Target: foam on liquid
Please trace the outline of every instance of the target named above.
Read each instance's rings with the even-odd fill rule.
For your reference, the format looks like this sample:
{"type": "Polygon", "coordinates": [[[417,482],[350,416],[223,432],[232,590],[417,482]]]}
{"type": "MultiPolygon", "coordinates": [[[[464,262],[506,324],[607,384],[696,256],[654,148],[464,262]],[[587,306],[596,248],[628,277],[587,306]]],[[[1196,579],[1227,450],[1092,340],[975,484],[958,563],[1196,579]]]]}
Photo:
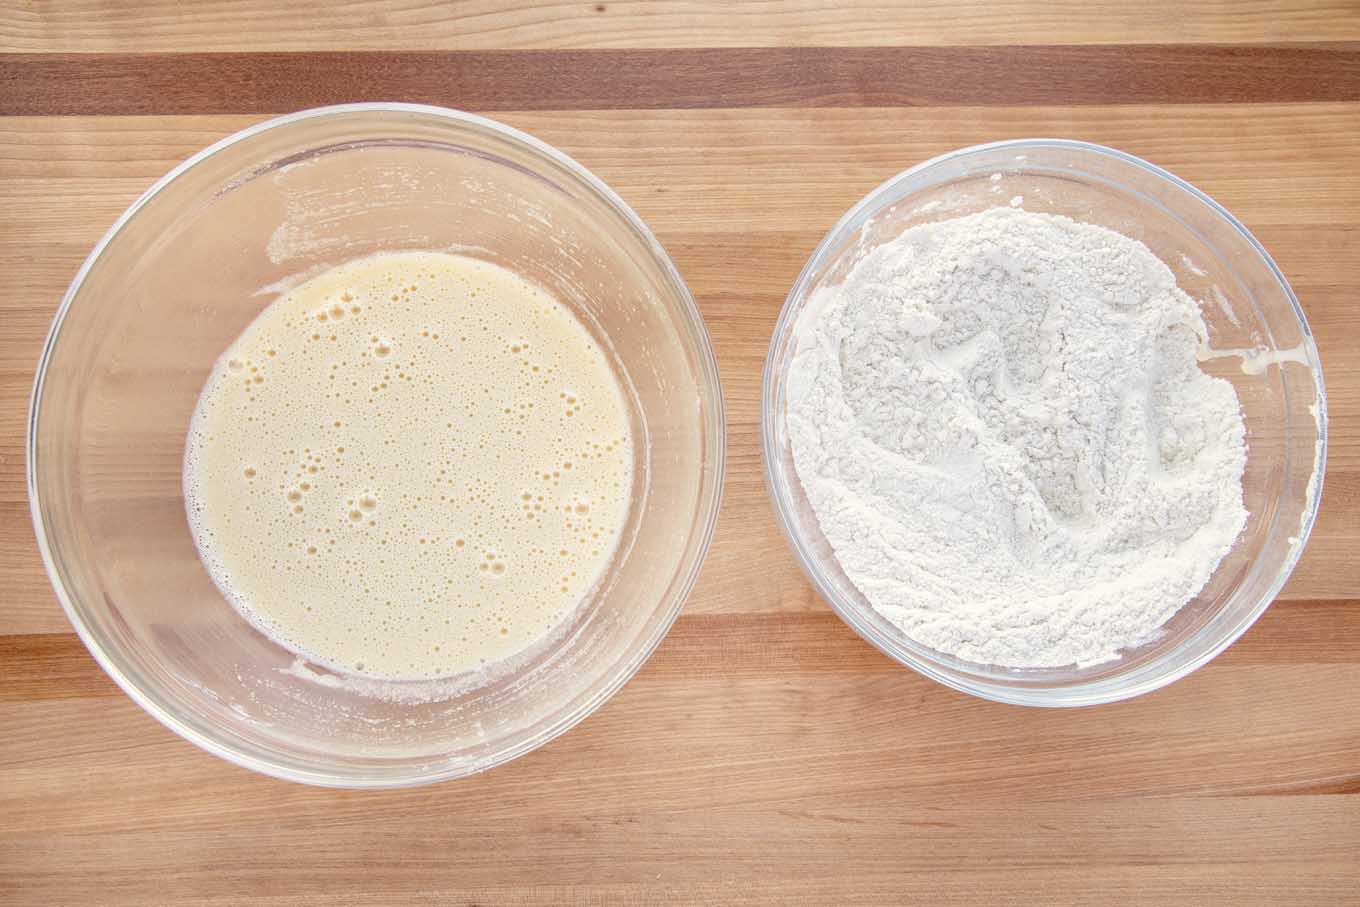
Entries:
{"type": "Polygon", "coordinates": [[[632,442],[623,394],[601,348],[569,311],[539,287],[492,264],[461,256],[421,252],[383,254],[346,263],[303,283],[266,308],[217,362],[194,412],[186,450],[184,488],[189,523],[200,555],[219,588],[251,622],[287,648],[332,668],[388,679],[435,678],[478,668],[530,648],[563,622],[598,578],[618,543],[633,480],[632,442]]]}

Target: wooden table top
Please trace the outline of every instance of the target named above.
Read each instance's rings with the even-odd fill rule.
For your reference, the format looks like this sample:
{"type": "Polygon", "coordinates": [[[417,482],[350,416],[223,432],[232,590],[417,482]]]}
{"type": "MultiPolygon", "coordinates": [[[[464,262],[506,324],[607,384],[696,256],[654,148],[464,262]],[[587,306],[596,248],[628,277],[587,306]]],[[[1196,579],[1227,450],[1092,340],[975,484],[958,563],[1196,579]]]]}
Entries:
{"type": "Polygon", "coordinates": [[[255,0],[208,3],[10,0],[0,14],[0,900],[37,903],[311,904],[600,902],[1060,902],[1331,903],[1356,898],[1360,885],[1360,317],[1360,6],[1349,0],[1143,0],[923,0],[728,4],[681,0],[519,4],[409,0],[333,5],[255,0]],[[25,408],[41,341],[65,287],[98,237],[143,188],[196,149],[268,115],[348,100],[416,100],[484,112],[560,147],[614,186],[654,229],[696,294],[717,350],[729,408],[728,479],[717,539],[681,619],[642,671],[592,718],[544,748],[479,777],[419,789],[368,794],[312,789],[254,775],[195,749],[145,715],[106,678],[76,639],[50,590],[33,542],[23,477],[25,408]],[[1205,669],[1138,700],[1078,711],[1028,710],[971,699],[899,667],[848,630],[810,588],[777,531],[763,485],[757,438],[759,377],[770,331],[787,289],[815,244],[846,208],[887,177],[932,155],[975,142],[1033,135],[1080,138],[1124,148],[1186,177],[1236,212],[1269,248],[1301,297],[1322,351],[1330,399],[1331,445],[1321,517],[1303,560],[1279,600],[1243,639],[1205,669]]]}

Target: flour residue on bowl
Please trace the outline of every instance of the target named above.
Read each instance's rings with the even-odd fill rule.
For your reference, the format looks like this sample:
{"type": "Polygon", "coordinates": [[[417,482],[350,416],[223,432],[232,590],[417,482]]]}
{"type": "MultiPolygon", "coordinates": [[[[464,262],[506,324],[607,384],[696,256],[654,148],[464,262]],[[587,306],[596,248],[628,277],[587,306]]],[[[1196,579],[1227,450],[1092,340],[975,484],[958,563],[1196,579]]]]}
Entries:
{"type": "Polygon", "coordinates": [[[788,380],[787,427],[795,469],[822,531],[845,574],[874,608],[916,642],[970,662],[1023,668],[1097,665],[1154,638],[1165,621],[1201,591],[1246,524],[1242,480],[1246,461],[1245,428],[1234,386],[1201,370],[1196,359],[1206,332],[1197,304],[1177,287],[1172,271],[1143,244],[1108,229],[1053,215],[1000,206],[980,213],[917,226],[863,256],[841,284],[819,288],[800,317],[788,380]]]}
{"type": "Polygon", "coordinates": [[[631,496],[633,456],[627,405],[605,353],[581,323],[543,289],[489,262],[439,252],[387,253],[354,261],[309,278],[266,308],[218,361],[194,413],[186,452],[184,490],[190,525],[202,559],[224,595],[257,627],[307,660],[343,674],[383,681],[478,676],[553,637],[592,589],[617,546],[631,496]]]}

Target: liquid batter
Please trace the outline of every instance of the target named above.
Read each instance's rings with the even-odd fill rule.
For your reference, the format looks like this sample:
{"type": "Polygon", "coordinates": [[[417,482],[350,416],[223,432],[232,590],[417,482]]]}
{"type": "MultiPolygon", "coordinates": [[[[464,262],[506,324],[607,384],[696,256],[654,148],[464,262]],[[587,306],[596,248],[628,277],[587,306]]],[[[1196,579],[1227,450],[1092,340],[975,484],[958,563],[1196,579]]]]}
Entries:
{"type": "Polygon", "coordinates": [[[573,611],[611,558],[626,515],[633,478],[633,451],[625,398],[602,349],[570,312],[539,287],[495,265],[459,255],[417,252],[383,254],[340,265],[298,286],[264,310],[217,362],[194,412],[186,450],[184,488],[189,523],[201,557],[221,591],[252,623],[287,648],[335,669],[386,679],[424,679],[457,674],[518,653],[545,637],[573,611]]]}

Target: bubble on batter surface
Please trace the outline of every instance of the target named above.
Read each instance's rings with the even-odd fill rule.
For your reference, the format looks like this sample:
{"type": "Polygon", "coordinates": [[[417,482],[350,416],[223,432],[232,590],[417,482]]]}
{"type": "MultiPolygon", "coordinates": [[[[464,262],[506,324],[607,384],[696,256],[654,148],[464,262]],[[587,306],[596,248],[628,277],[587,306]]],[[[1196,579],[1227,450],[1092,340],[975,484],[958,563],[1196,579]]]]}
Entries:
{"type": "Polygon", "coordinates": [[[221,358],[196,408],[186,452],[186,512],[205,563],[221,589],[254,624],[294,651],[333,668],[379,678],[442,678],[513,656],[540,641],[575,610],[613,554],[628,509],[633,467],[627,404],[605,356],[574,316],[541,289],[488,263],[434,253],[398,253],[348,263],[306,282],[268,308],[221,358]]]}

